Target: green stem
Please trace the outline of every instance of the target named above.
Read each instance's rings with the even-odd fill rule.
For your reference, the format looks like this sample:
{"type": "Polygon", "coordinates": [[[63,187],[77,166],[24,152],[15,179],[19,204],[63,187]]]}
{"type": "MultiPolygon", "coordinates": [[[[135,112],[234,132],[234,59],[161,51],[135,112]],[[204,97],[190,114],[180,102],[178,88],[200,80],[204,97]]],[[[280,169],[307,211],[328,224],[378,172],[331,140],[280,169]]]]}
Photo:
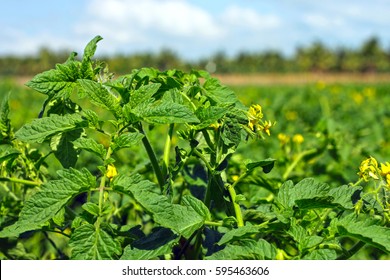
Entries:
{"type": "Polygon", "coordinates": [[[347,251],[344,252],[344,253],[337,257],[337,260],[346,260],[350,258],[362,248],[365,244],[366,243],[362,241],[358,241],[353,247],[347,251]]]}
{"type": "Polygon", "coordinates": [[[165,144],[164,148],[163,163],[164,161],[163,170],[163,174],[165,178],[168,174],[168,170],[170,159],[170,155],[171,145],[174,127],[174,124],[170,124],[169,126],[168,133],[165,144]]]}
{"type": "Polygon", "coordinates": [[[217,226],[215,227],[223,226],[223,222],[221,221],[216,222],[214,221],[206,221],[203,223],[207,226],[217,226]]]}
{"type": "Polygon", "coordinates": [[[23,184],[33,186],[38,186],[42,184],[43,183],[27,180],[15,178],[10,178],[0,177],[0,181],[8,181],[10,182],[23,184]]]}
{"type": "MultiPolygon", "coordinates": [[[[103,175],[100,182],[99,189],[99,214],[101,217],[103,210],[103,208],[105,185],[107,177],[106,174],[103,174],[103,175]]],[[[111,156],[112,152],[111,145],[108,148],[105,159],[106,162],[111,156]]]]}
{"type": "Polygon", "coordinates": [[[186,95],[188,94],[186,94],[182,91],[178,91],[180,94],[181,95],[189,102],[194,110],[195,112],[197,109],[196,105],[192,102],[192,100],[186,95]]]}
{"type": "Polygon", "coordinates": [[[211,166],[208,161],[204,156],[202,153],[201,153],[196,149],[194,149],[193,153],[197,156],[203,161],[206,166],[206,167],[212,174],[214,173],[214,169],[211,166]]]}
{"type": "Polygon", "coordinates": [[[142,128],[142,124],[139,124],[139,128],[140,132],[145,136],[142,138],[142,142],[144,146],[152,165],[155,175],[156,175],[161,192],[163,192],[163,187],[165,183],[164,177],[162,171],[160,167],[155,153],[145,133],[142,128]]]}
{"type": "Polygon", "coordinates": [[[298,155],[295,159],[288,167],[284,173],[282,177],[284,182],[287,179],[292,171],[301,160],[306,156],[314,153],[317,152],[317,149],[313,149],[305,151],[304,151],[299,154],[298,155]]]}
{"type": "Polygon", "coordinates": [[[232,202],[235,213],[235,214],[237,221],[237,226],[240,227],[244,226],[244,223],[240,206],[235,200],[236,200],[236,195],[237,197],[235,190],[232,186],[233,185],[228,185],[227,188],[228,191],[232,202]]]}

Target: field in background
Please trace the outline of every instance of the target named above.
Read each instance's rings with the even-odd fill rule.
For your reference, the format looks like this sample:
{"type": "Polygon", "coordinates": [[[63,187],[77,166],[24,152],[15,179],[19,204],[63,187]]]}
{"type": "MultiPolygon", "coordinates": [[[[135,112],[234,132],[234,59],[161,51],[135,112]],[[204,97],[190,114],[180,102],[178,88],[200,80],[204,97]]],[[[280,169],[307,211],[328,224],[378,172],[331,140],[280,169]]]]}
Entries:
{"type": "MultiPolygon", "coordinates": [[[[321,147],[325,137],[333,143],[324,148],[324,152],[311,159],[309,166],[304,162],[296,167],[291,177],[298,179],[305,176],[323,177],[324,181],[342,183],[357,180],[357,173],[360,162],[366,157],[373,156],[382,161],[390,161],[390,111],[387,106],[390,102],[390,75],[369,75],[349,74],[343,75],[297,74],[275,75],[268,75],[228,75],[218,76],[222,82],[232,88],[247,107],[253,104],[261,104],[266,118],[272,121],[276,121],[276,125],[271,128],[271,136],[263,140],[249,141],[247,145],[242,145],[241,154],[254,160],[259,160],[269,157],[280,159],[272,175],[279,176],[284,173],[284,158],[287,152],[291,159],[300,151],[321,147]],[[298,134],[303,136],[304,140],[298,148],[292,141],[293,137],[298,134]],[[286,136],[290,143],[282,143],[281,138],[286,136]]],[[[38,115],[45,96],[31,90],[23,85],[29,78],[25,77],[13,79],[0,80],[0,97],[10,92],[11,117],[14,125],[17,129],[38,115]]]]}
{"type": "Polygon", "coordinates": [[[377,73],[373,74],[367,73],[366,74],[360,73],[300,73],[274,74],[270,74],[228,74],[216,75],[217,78],[221,80],[222,83],[229,85],[300,85],[321,82],[329,84],[341,83],[346,84],[357,84],[355,83],[364,84],[390,83],[390,73],[377,73]]]}

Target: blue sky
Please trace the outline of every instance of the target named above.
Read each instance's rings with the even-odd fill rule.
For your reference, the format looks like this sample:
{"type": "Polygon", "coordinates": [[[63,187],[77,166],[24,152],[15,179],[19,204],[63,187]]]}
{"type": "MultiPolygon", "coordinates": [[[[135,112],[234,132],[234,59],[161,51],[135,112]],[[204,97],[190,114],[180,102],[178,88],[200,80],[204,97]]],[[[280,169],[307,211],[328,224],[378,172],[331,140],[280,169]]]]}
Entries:
{"type": "Polygon", "coordinates": [[[377,36],[385,49],[390,49],[390,0],[328,0],[324,1],[304,0],[178,0],[81,0],[75,1],[55,0],[16,0],[2,2],[0,13],[0,55],[9,54],[31,54],[37,52],[41,47],[46,46],[54,50],[73,50],[81,52],[86,43],[96,35],[101,35],[104,39],[98,45],[98,54],[130,53],[148,51],[156,52],[163,48],[173,49],[180,56],[187,59],[197,59],[222,51],[229,55],[233,55],[243,51],[257,51],[275,49],[287,55],[292,54],[298,46],[308,45],[314,41],[320,41],[330,47],[344,46],[354,48],[360,46],[362,42],[371,36],[377,36]]]}

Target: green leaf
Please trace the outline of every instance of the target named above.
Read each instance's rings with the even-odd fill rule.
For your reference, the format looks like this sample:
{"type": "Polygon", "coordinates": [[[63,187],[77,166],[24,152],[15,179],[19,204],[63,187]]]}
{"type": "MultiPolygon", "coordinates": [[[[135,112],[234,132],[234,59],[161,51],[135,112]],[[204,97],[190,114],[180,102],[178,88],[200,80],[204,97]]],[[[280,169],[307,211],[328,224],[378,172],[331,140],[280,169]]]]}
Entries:
{"type": "Polygon", "coordinates": [[[291,208],[293,205],[294,201],[291,201],[290,196],[290,192],[294,185],[293,181],[289,180],[285,182],[284,182],[280,188],[277,197],[277,202],[281,204],[284,208],[291,208]]]}
{"type": "Polygon", "coordinates": [[[385,252],[390,253],[390,228],[377,225],[378,221],[373,219],[370,217],[365,215],[361,215],[357,218],[355,214],[351,214],[341,219],[337,222],[337,228],[340,235],[345,236],[349,236],[360,240],[384,251],[385,252]]]}
{"type": "Polygon", "coordinates": [[[186,195],[182,197],[182,204],[195,210],[205,221],[207,220],[211,220],[211,214],[209,210],[205,204],[200,200],[190,195],[186,195]]]}
{"type": "Polygon", "coordinates": [[[247,173],[252,172],[255,168],[260,167],[263,169],[264,173],[269,173],[272,169],[276,160],[271,158],[269,158],[264,160],[256,162],[251,162],[246,164],[247,172],[247,173]]]}
{"type": "Polygon", "coordinates": [[[310,236],[306,230],[306,229],[299,225],[292,225],[287,233],[291,236],[292,236],[294,240],[298,243],[298,248],[301,252],[305,250],[305,249],[309,249],[318,245],[324,240],[324,238],[319,236],[310,236]]]}
{"type": "Polygon", "coordinates": [[[335,250],[331,249],[319,249],[312,251],[307,254],[302,258],[305,260],[334,260],[337,258],[337,254],[335,250]]]}
{"type": "Polygon", "coordinates": [[[169,228],[182,235],[186,238],[189,238],[193,232],[203,226],[205,219],[197,211],[204,212],[198,204],[195,206],[196,210],[193,207],[194,201],[186,200],[187,205],[183,205],[173,204],[169,202],[167,197],[158,193],[158,187],[150,181],[142,180],[140,176],[138,175],[131,177],[120,175],[115,177],[113,182],[114,190],[124,193],[131,194],[138,203],[141,204],[144,209],[152,215],[155,222],[164,227],[169,228]]]}
{"type": "Polygon", "coordinates": [[[97,43],[104,38],[100,37],[102,36],[97,36],[91,40],[87,45],[85,48],[80,70],[81,74],[84,79],[93,79],[94,77],[93,65],[92,64],[91,59],[94,55],[97,47],[97,43]]]}
{"type": "Polygon", "coordinates": [[[240,240],[254,234],[257,234],[260,230],[261,228],[254,226],[250,225],[246,225],[246,226],[233,229],[224,234],[217,244],[220,245],[220,246],[230,242],[240,240]]]}
{"type": "Polygon", "coordinates": [[[74,147],[72,143],[75,139],[78,139],[81,135],[83,131],[81,128],[76,130],[69,131],[53,136],[51,143],[51,149],[53,150],[56,157],[64,168],[69,168],[75,166],[78,158],[78,151],[74,147]]]}
{"type": "Polygon", "coordinates": [[[179,236],[175,234],[170,230],[165,228],[158,228],[154,229],[152,233],[145,237],[135,241],[131,245],[126,247],[122,256],[120,259],[123,260],[149,260],[156,259],[160,256],[172,253],[173,247],[177,244],[179,240],[179,236]]]}
{"type": "Polygon", "coordinates": [[[238,242],[234,244],[229,244],[223,249],[215,253],[210,256],[206,257],[207,260],[271,260],[275,259],[277,251],[273,245],[262,239],[257,241],[249,239],[245,239],[238,242]]]}
{"type": "Polygon", "coordinates": [[[313,178],[305,178],[294,186],[293,181],[288,181],[283,184],[280,189],[276,200],[286,208],[292,208],[293,206],[297,206],[301,209],[328,208],[333,208],[336,206],[346,209],[353,209],[352,197],[356,191],[360,191],[360,188],[345,186],[335,188],[331,188],[328,184],[319,182],[313,178]]]}
{"type": "Polygon", "coordinates": [[[10,137],[11,127],[11,123],[9,117],[10,110],[8,101],[9,97],[8,93],[3,100],[0,106],[0,142],[1,144],[3,140],[8,138],[10,137]]]}
{"type": "Polygon", "coordinates": [[[205,94],[208,98],[212,105],[218,105],[218,106],[230,104],[235,104],[238,100],[235,94],[232,90],[225,86],[221,85],[219,80],[215,78],[209,78],[211,79],[207,79],[203,86],[204,92],[205,94]]]}
{"type": "Polygon", "coordinates": [[[80,62],[72,60],[68,60],[65,64],[57,64],[55,69],[49,70],[41,73],[37,75],[30,81],[25,85],[39,92],[49,96],[49,97],[56,98],[63,97],[68,99],[78,86],[77,80],[80,78],[79,70],[80,62]]]}
{"type": "Polygon", "coordinates": [[[108,89],[99,83],[94,81],[83,79],[78,80],[78,81],[84,91],[90,99],[92,103],[111,112],[118,120],[121,116],[122,112],[119,101],[116,96],[109,92],[108,89]]]}
{"type": "Polygon", "coordinates": [[[196,130],[200,130],[208,127],[212,124],[215,123],[220,119],[229,111],[229,107],[223,107],[211,106],[206,108],[202,106],[202,107],[198,108],[196,112],[195,111],[196,117],[201,121],[195,127],[196,130]]]}
{"type": "Polygon", "coordinates": [[[50,137],[56,134],[76,129],[87,126],[87,122],[78,114],[71,114],[69,115],[60,116],[58,115],[51,115],[47,117],[42,118],[33,120],[31,123],[25,125],[21,128],[15,133],[16,138],[23,141],[30,142],[41,143],[50,137]]]}
{"type": "Polygon", "coordinates": [[[57,180],[53,180],[43,184],[41,189],[27,200],[22,210],[21,211],[19,220],[14,224],[3,229],[0,233],[0,237],[18,236],[21,233],[26,231],[39,229],[48,221],[56,215],[59,210],[63,207],[76,195],[95,187],[96,182],[94,178],[87,169],[84,168],[80,171],[74,169],[62,170],[58,171],[58,174],[61,179],[57,180]]]}
{"type": "Polygon", "coordinates": [[[102,159],[104,159],[106,154],[106,150],[102,144],[98,144],[94,139],[88,138],[79,138],[74,141],[73,142],[74,148],[76,149],[80,149],[85,150],[89,152],[93,153],[100,157],[102,159]]]}
{"type": "Polygon", "coordinates": [[[336,204],[341,206],[345,209],[352,209],[354,208],[354,204],[352,200],[353,197],[356,192],[360,192],[362,189],[362,187],[353,187],[346,185],[344,185],[339,187],[330,189],[329,193],[334,199],[331,204],[336,204]]]}
{"type": "Polygon", "coordinates": [[[169,101],[163,100],[155,102],[151,106],[149,102],[145,102],[140,104],[131,111],[140,118],[149,123],[156,124],[184,123],[199,122],[199,120],[191,110],[187,106],[169,101]]]}
{"type": "Polygon", "coordinates": [[[149,104],[153,103],[154,99],[152,98],[154,94],[158,91],[161,86],[161,84],[157,83],[151,83],[153,84],[144,85],[133,91],[131,93],[129,104],[130,108],[134,108],[140,104],[145,102],[149,104]]]}
{"type": "Polygon", "coordinates": [[[99,206],[95,203],[89,202],[87,202],[82,205],[83,210],[84,210],[89,213],[95,216],[99,216],[100,212],[99,206]]]}
{"type": "Polygon", "coordinates": [[[78,260],[110,260],[114,259],[121,254],[121,247],[119,241],[115,240],[111,235],[109,227],[102,224],[98,228],[90,224],[84,224],[77,228],[71,236],[69,241],[69,245],[72,249],[71,254],[71,259],[78,260]]]}
{"type": "Polygon", "coordinates": [[[15,158],[21,153],[16,149],[11,146],[12,145],[5,144],[4,145],[0,145],[0,163],[4,161],[6,161],[13,158],[15,158]]]}
{"type": "Polygon", "coordinates": [[[115,138],[113,142],[111,147],[113,152],[123,148],[129,148],[136,145],[141,141],[144,136],[143,134],[136,132],[127,132],[129,133],[124,133],[119,136],[120,137],[115,138]]]}

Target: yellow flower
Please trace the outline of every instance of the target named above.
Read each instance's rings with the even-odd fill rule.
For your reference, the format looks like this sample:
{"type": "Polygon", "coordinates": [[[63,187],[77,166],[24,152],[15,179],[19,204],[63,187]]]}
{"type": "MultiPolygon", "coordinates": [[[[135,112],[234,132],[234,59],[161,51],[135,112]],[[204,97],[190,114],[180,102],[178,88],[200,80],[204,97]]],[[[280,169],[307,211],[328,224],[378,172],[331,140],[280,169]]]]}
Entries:
{"type": "Polygon", "coordinates": [[[370,177],[371,178],[378,180],[379,178],[377,174],[378,166],[378,164],[375,158],[371,157],[369,158],[368,158],[362,162],[359,168],[359,173],[357,174],[366,181],[368,181],[370,177]]]}
{"type": "Polygon", "coordinates": [[[386,164],[381,163],[381,166],[380,171],[382,176],[383,176],[386,181],[387,185],[389,185],[390,187],[390,163],[388,162],[384,163],[386,164]]]}
{"type": "Polygon", "coordinates": [[[304,141],[304,137],[300,134],[295,134],[292,139],[293,142],[299,144],[303,143],[304,141]]]}
{"type": "Polygon", "coordinates": [[[234,182],[238,180],[239,176],[238,175],[234,175],[233,174],[232,179],[234,182]]]}
{"type": "Polygon", "coordinates": [[[255,127],[263,117],[262,108],[259,104],[255,104],[250,107],[248,113],[248,120],[249,118],[248,127],[253,131],[255,131],[255,127]]]}
{"type": "Polygon", "coordinates": [[[284,145],[288,143],[290,139],[289,136],[285,135],[287,134],[279,133],[278,135],[278,139],[282,145],[284,145]]]}
{"type": "Polygon", "coordinates": [[[270,135],[270,130],[269,130],[273,124],[272,125],[271,121],[264,121],[263,126],[263,130],[269,137],[270,135]]]}
{"type": "Polygon", "coordinates": [[[111,179],[116,176],[118,175],[116,167],[112,164],[109,164],[107,167],[107,172],[106,174],[107,178],[111,179]]]}

